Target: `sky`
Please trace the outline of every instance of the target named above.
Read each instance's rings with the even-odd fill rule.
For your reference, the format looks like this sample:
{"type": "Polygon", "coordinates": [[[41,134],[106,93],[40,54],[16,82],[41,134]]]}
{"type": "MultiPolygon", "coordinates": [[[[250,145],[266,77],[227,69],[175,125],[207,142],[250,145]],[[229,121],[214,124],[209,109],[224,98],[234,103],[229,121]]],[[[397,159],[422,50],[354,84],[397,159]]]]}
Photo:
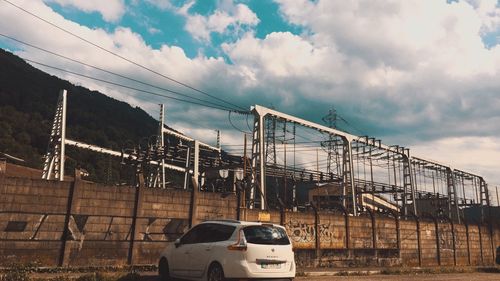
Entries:
{"type": "MultiPolygon", "coordinates": [[[[351,1],[327,0],[109,0],[0,0],[0,33],[77,60],[142,81],[217,103],[221,102],[138,67],[68,34],[7,3],[12,3],[85,39],[153,70],[218,98],[249,109],[251,105],[259,104],[318,123],[332,106],[347,122],[339,123],[340,128],[355,134],[373,136],[388,144],[399,144],[410,148],[413,155],[441,162],[456,168],[483,175],[490,185],[500,185],[500,2],[496,0],[422,0],[388,1],[356,0],[351,1]]],[[[222,144],[241,142],[242,136],[234,127],[244,131],[250,130],[244,117],[234,114],[231,126],[227,112],[183,103],[101,83],[37,65],[33,65],[47,72],[143,108],[155,118],[158,114],[158,103],[165,103],[167,124],[196,138],[213,143],[216,129],[222,130],[222,144]]],[[[129,85],[137,85],[91,68],[73,63],[0,36],[0,46],[20,56],[73,71],[129,85]]],[[[141,85],[141,89],[159,90],[141,85]]]]}

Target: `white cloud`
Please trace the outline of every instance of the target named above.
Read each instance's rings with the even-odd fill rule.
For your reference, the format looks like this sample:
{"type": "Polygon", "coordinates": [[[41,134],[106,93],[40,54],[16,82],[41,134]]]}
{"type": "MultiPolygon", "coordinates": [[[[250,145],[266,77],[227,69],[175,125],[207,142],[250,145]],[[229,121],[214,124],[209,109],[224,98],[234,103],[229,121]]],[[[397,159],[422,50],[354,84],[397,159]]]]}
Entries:
{"type": "Polygon", "coordinates": [[[170,0],[147,0],[145,1],[152,5],[164,10],[173,8],[173,5],[172,5],[170,0]]]}
{"type": "Polygon", "coordinates": [[[195,2],[193,1],[187,3],[178,10],[178,13],[186,17],[186,24],[185,29],[195,38],[199,40],[210,41],[210,33],[221,33],[221,34],[230,32],[237,35],[246,25],[251,27],[257,25],[259,21],[257,15],[244,4],[236,4],[231,0],[223,1],[223,2],[211,15],[205,16],[196,13],[192,15],[189,11],[195,2]]]}
{"type": "Polygon", "coordinates": [[[147,29],[149,33],[154,35],[155,34],[161,33],[161,30],[158,29],[153,27],[148,27],[147,29]]]}
{"type": "Polygon", "coordinates": [[[468,0],[466,1],[474,7],[481,18],[482,26],[482,31],[486,33],[497,30],[500,26],[500,5],[498,0],[468,0]]]}
{"type": "Polygon", "coordinates": [[[104,20],[111,22],[116,22],[122,17],[125,12],[125,6],[123,0],[108,0],[104,1],[98,0],[43,0],[46,2],[53,2],[65,7],[72,7],[78,9],[87,13],[93,12],[97,12],[101,14],[104,20]]]}
{"type": "MultiPolygon", "coordinates": [[[[424,158],[428,155],[461,169],[471,169],[500,184],[497,148],[489,144],[500,141],[500,117],[497,112],[500,107],[500,45],[487,49],[481,39],[482,33],[498,31],[498,8],[461,2],[448,4],[444,1],[426,0],[389,1],[279,0],[282,14],[291,23],[303,26],[305,32],[299,35],[283,32],[271,33],[261,40],[247,27],[255,27],[259,19],[246,5],[225,1],[209,16],[189,13],[189,4],[178,11],[187,17],[186,29],[198,39],[208,41],[211,33],[237,32],[239,39],[223,45],[222,50],[233,64],[228,64],[221,58],[209,58],[202,55],[189,59],[181,47],[164,45],[157,49],[147,45],[139,34],[127,28],[120,27],[111,32],[100,29],[91,29],[64,19],[41,2],[24,0],[18,2],[44,18],[124,56],[217,96],[245,106],[252,104],[273,105],[284,112],[319,121],[332,104],[349,120],[356,117],[363,121],[355,125],[388,142],[413,147],[413,154],[424,158]]],[[[0,1],[0,28],[3,33],[80,60],[145,81],[175,89],[175,85],[101,51],[44,24],[0,1]]],[[[212,139],[209,129],[228,128],[227,114],[203,110],[177,103],[167,102],[167,122],[195,135],[212,139]]],[[[136,105],[144,106],[155,117],[159,99],[68,76],[64,77],[136,105]]],[[[88,74],[102,76],[89,69],[65,62],[27,48],[18,54],[88,74]]],[[[232,141],[238,140],[238,134],[224,133],[232,141]]],[[[249,130],[241,119],[238,124],[242,129],[249,130]]],[[[150,0],[165,5],[171,2],[150,0]]]]}
{"type": "MultiPolygon", "coordinates": [[[[188,58],[180,47],[163,45],[158,49],[154,49],[146,44],[140,35],[127,28],[120,27],[109,33],[101,29],[92,29],[67,20],[39,1],[36,2],[25,0],[18,3],[22,7],[29,6],[31,11],[43,18],[57,25],[105,48],[171,77],[189,84],[198,85],[205,81],[211,81],[210,77],[214,71],[227,78],[231,75],[222,58],[208,58],[204,57],[188,58]]],[[[81,61],[93,65],[163,87],[178,90],[178,86],[109,54],[46,24],[35,18],[3,2],[0,2],[0,27],[2,33],[81,61]],[[39,25],[44,31],[39,33],[40,29],[32,28],[39,25]]],[[[44,69],[63,78],[80,83],[92,89],[99,90],[116,98],[128,101],[132,104],[141,106],[145,103],[156,104],[161,101],[171,102],[166,99],[156,98],[145,94],[110,86],[65,74],[58,71],[44,69]]],[[[77,72],[130,85],[131,81],[125,81],[80,65],[74,64],[28,47],[20,46],[21,50],[15,51],[18,55],[77,72]]],[[[167,106],[173,116],[177,110],[182,111],[189,107],[184,104],[175,103],[167,106]]],[[[155,89],[148,89],[165,94],[155,89]]],[[[189,94],[196,96],[193,92],[189,94]]]]}
{"type": "Polygon", "coordinates": [[[453,137],[449,138],[444,138],[412,146],[413,155],[421,155],[423,158],[447,165],[457,169],[463,170],[483,176],[487,182],[500,185],[500,179],[498,176],[498,159],[500,159],[500,137],[453,137]]]}

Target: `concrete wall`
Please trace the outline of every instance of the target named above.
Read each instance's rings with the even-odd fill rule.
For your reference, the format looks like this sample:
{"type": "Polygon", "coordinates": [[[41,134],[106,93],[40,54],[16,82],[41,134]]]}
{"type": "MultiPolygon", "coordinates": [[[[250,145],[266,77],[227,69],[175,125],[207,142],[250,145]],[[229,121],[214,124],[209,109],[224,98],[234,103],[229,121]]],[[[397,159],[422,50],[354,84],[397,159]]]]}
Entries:
{"type": "MultiPolygon", "coordinates": [[[[236,199],[234,195],[223,197],[219,193],[199,192],[193,197],[190,191],[106,186],[79,180],[62,182],[14,177],[0,174],[0,266],[22,262],[37,262],[45,266],[70,265],[94,265],[155,264],[160,251],[187,230],[191,219],[193,223],[209,219],[233,219],[237,217],[236,199]]],[[[271,222],[283,224],[291,237],[299,266],[380,266],[403,265],[411,266],[464,265],[488,265],[493,263],[494,248],[500,244],[500,228],[494,228],[492,241],[489,227],[485,225],[460,225],[424,219],[418,221],[411,219],[406,220],[367,214],[355,218],[344,214],[319,211],[295,212],[272,210],[269,213],[271,222]]],[[[259,210],[242,210],[240,218],[252,221],[259,220],[259,210]]]]}

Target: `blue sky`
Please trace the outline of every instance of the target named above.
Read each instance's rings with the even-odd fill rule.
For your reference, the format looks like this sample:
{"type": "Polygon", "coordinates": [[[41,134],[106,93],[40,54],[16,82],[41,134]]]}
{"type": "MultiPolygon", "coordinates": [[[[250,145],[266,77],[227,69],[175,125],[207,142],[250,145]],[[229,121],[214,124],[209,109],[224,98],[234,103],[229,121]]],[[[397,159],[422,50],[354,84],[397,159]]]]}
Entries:
{"type": "MultiPolygon", "coordinates": [[[[91,28],[102,28],[110,32],[120,26],[129,28],[140,34],[147,44],[157,49],[164,44],[181,46],[189,57],[193,58],[201,52],[207,56],[224,56],[220,47],[222,43],[233,41],[237,39],[231,32],[223,33],[212,33],[208,42],[194,39],[184,28],[187,19],[175,11],[190,1],[170,1],[172,8],[160,8],[156,5],[147,1],[125,1],[128,5],[127,10],[123,16],[116,21],[112,22],[106,21],[98,11],[90,12],[83,11],[73,6],[62,5],[61,3],[48,1],[47,5],[65,18],[91,28]]],[[[251,28],[242,27],[246,30],[254,32],[257,38],[263,38],[273,32],[290,32],[294,34],[300,34],[305,30],[300,26],[287,22],[280,13],[278,4],[271,0],[262,0],[258,1],[234,1],[234,3],[245,3],[256,14],[260,21],[251,28]]],[[[188,10],[190,14],[196,14],[208,16],[218,9],[221,0],[206,0],[195,2],[193,6],[188,10]]]]}
{"type": "MultiPolygon", "coordinates": [[[[500,130],[500,6],[498,0],[407,0],[403,1],[283,0],[107,0],[8,0],[13,3],[110,50],[164,74],[221,98],[249,108],[253,103],[271,107],[318,123],[332,106],[349,122],[339,125],[345,130],[382,139],[386,143],[410,146],[416,154],[431,155],[439,161],[478,171],[493,178],[500,183],[500,130]]],[[[194,96],[199,94],[137,68],[35,19],[4,1],[0,1],[0,27],[1,33],[91,64],[163,87],[186,92],[194,96]]],[[[156,117],[158,102],[167,102],[168,124],[205,141],[213,136],[214,127],[222,129],[227,143],[241,141],[241,133],[233,129],[226,113],[159,99],[134,91],[119,89],[52,70],[43,70],[143,108],[156,117]]],[[[0,37],[0,47],[10,50],[23,57],[121,83],[131,83],[60,59],[0,37]]],[[[233,116],[237,127],[248,131],[246,121],[233,116]]]]}

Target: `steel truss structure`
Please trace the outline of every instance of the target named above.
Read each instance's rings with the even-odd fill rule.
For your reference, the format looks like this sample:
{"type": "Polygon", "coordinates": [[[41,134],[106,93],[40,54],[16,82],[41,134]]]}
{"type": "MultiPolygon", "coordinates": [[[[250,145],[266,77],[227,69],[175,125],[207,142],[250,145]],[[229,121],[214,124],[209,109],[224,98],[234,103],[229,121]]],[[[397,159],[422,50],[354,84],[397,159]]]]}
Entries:
{"type": "MultiPolygon", "coordinates": [[[[191,176],[200,189],[210,189],[208,181],[225,182],[229,170],[233,172],[233,180],[228,183],[232,192],[242,191],[241,207],[269,209],[268,200],[273,194],[268,193],[268,179],[276,179],[276,183],[283,181],[278,192],[274,191],[282,208],[297,210],[297,186],[301,183],[314,184],[319,187],[331,185],[340,190],[339,204],[354,217],[370,209],[375,211],[400,212],[401,216],[437,215],[446,216],[458,222],[463,216],[463,209],[470,207],[479,207],[484,216],[484,208],[490,205],[488,186],[481,176],[453,168],[448,165],[410,155],[410,149],[401,146],[383,144],[381,140],[371,137],[354,135],[335,128],[331,122],[326,126],[312,122],[255,104],[251,109],[254,116],[250,160],[248,166],[246,156],[221,156],[220,131],[217,132],[217,147],[200,142],[165,127],[164,122],[165,114],[163,104],[160,108],[158,133],[155,142],[144,147],[137,147],[116,151],[66,138],[66,112],[67,92],[62,90],[59,97],[43,169],[43,178],[49,180],[64,180],[65,145],[121,158],[122,162],[136,167],[136,171],[143,174],[145,186],[153,188],[167,188],[167,170],[185,174],[183,189],[188,189],[191,176]],[[307,150],[296,141],[300,127],[319,134],[324,138],[317,142],[316,151],[307,150]],[[303,150],[309,158],[316,156],[313,166],[295,165],[295,152],[303,150]],[[326,166],[320,166],[320,151],[325,154],[326,166]],[[287,161],[288,153],[293,153],[293,161],[287,161]],[[284,159],[279,159],[282,151],[284,159]]],[[[218,190],[212,186],[212,191],[218,190]]]]}
{"type": "MultiPolygon", "coordinates": [[[[328,148],[326,171],[310,172],[310,181],[321,182],[341,182],[342,192],[342,204],[352,215],[356,215],[371,207],[368,201],[375,202],[390,201],[397,205],[396,209],[404,216],[411,215],[424,215],[427,210],[422,208],[425,204],[425,200],[430,200],[432,206],[441,200],[443,206],[437,206],[435,212],[440,212],[456,221],[460,221],[463,216],[463,209],[467,207],[478,206],[483,210],[485,206],[490,206],[487,184],[481,176],[455,169],[435,161],[427,160],[410,155],[410,149],[396,145],[386,145],[380,140],[366,136],[359,136],[315,123],[261,106],[256,105],[251,109],[254,115],[252,148],[253,186],[260,188],[260,196],[252,190],[249,208],[256,207],[266,210],[266,191],[267,177],[280,176],[287,177],[291,179],[304,178],[301,174],[298,178],[296,173],[303,174],[304,170],[284,166],[274,163],[270,164],[266,162],[269,137],[263,134],[269,131],[268,120],[273,120],[273,125],[277,122],[287,123],[291,126],[300,126],[319,132],[326,135],[326,141],[321,142],[321,146],[328,148]],[[333,152],[341,156],[341,171],[334,173],[331,168],[332,156],[333,152]],[[385,181],[375,178],[374,171],[378,170],[379,175],[384,168],[389,178],[385,181]]],[[[284,157],[286,160],[286,148],[284,157]]]]}
{"type": "Polygon", "coordinates": [[[191,175],[197,184],[201,177],[200,168],[214,166],[220,159],[221,149],[204,143],[164,127],[164,106],[160,104],[160,113],[158,134],[155,143],[146,147],[135,147],[117,151],[66,138],[66,118],[67,90],[62,90],[59,96],[55,115],[43,169],[42,179],[64,181],[65,160],[65,147],[69,146],[123,159],[121,163],[131,165],[137,168],[137,172],[143,176],[146,187],[166,188],[166,170],[184,173],[184,189],[188,188],[191,175]],[[175,146],[165,145],[165,134],[179,141],[175,146]],[[148,174],[143,174],[144,167],[148,166],[148,174]]]}

